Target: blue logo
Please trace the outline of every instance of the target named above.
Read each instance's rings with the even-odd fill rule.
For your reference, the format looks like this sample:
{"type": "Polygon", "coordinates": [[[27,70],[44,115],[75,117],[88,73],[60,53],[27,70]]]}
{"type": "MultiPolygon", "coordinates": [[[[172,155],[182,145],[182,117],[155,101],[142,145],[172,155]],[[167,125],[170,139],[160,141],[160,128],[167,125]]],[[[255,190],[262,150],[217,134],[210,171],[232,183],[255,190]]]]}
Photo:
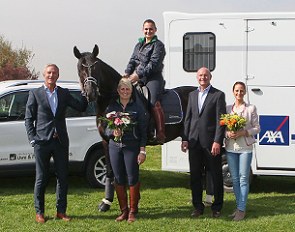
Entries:
{"type": "Polygon", "coordinates": [[[269,145],[288,146],[289,144],[289,116],[267,116],[261,115],[259,120],[260,122],[261,130],[259,134],[259,145],[269,145]]]}

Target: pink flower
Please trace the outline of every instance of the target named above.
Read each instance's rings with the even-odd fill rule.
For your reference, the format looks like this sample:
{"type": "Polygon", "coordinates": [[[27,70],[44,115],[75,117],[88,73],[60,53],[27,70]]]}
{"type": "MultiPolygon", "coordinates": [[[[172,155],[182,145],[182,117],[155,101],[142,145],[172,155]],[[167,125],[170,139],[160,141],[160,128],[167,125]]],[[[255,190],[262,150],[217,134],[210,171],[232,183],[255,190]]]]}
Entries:
{"type": "Polygon", "coordinates": [[[116,126],[119,126],[123,124],[123,121],[119,118],[115,118],[114,123],[116,126]]]}

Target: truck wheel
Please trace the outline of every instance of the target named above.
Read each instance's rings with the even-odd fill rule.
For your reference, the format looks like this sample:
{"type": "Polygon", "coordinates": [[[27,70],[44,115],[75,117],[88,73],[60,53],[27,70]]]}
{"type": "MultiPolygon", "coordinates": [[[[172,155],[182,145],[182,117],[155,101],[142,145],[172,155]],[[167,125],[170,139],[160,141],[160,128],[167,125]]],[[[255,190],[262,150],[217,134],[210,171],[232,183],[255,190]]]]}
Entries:
{"type": "Polygon", "coordinates": [[[103,188],[105,187],[106,177],[106,166],[105,155],[104,155],[102,150],[97,148],[98,149],[93,150],[89,156],[88,161],[86,167],[85,176],[87,181],[91,187],[96,188],[103,188]]]}
{"type": "Polygon", "coordinates": [[[222,171],[223,177],[224,191],[227,192],[233,192],[233,187],[232,180],[228,165],[226,158],[226,155],[224,154],[222,154],[222,171]]]}

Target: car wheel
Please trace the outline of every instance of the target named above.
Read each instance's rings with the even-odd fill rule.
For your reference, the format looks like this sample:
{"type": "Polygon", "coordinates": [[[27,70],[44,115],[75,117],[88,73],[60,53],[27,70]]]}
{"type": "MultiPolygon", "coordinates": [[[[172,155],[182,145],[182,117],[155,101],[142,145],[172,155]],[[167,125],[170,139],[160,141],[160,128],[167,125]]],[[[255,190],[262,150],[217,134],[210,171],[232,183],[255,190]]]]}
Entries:
{"type": "Polygon", "coordinates": [[[225,154],[223,154],[222,157],[222,171],[223,177],[224,191],[227,192],[233,192],[233,185],[231,176],[225,154]]]}
{"type": "Polygon", "coordinates": [[[91,187],[98,188],[96,187],[103,188],[105,187],[106,179],[106,164],[105,155],[104,155],[102,150],[100,149],[95,149],[95,150],[91,152],[90,156],[89,156],[86,168],[86,173],[85,173],[87,181],[91,187]]]}

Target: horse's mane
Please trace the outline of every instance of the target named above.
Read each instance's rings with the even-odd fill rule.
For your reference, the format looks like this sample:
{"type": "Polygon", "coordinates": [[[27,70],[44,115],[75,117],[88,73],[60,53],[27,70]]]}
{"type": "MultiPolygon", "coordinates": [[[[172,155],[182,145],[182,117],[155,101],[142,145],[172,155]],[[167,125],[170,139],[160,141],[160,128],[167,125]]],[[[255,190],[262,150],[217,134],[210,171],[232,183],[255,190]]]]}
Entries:
{"type": "Polygon", "coordinates": [[[111,77],[112,75],[116,80],[117,84],[118,83],[122,76],[112,67],[110,65],[106,63],[102,60],[98,58],[96,58],[100,60],[101,64],[105,66],[103,70],[105,72],[111,73],[111,77]]]}

